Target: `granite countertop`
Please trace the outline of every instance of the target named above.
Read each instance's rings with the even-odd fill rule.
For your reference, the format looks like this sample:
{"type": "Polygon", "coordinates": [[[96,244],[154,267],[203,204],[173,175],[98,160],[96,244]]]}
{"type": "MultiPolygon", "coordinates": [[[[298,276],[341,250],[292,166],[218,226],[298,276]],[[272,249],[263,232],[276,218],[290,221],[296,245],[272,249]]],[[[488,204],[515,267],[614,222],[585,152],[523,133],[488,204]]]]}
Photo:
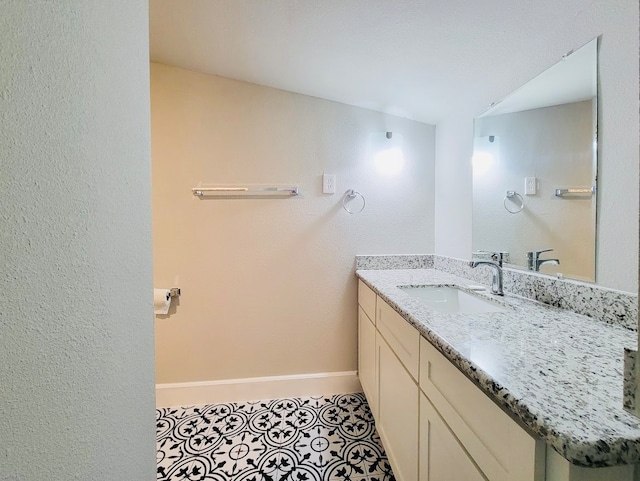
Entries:
{"type": "Polygon", "coordinates": [[[478,313],[468,314],[436,312],[427,308],[421,301],[406,294],[397,286],[454,285],[466,289],[478,283],[433,269],[394,269],[390,270],[356,270],[357,276],[387,302],[455,365],[496,402],[573,464],[589,467],[599,467],[640,463],[640,420],[623,409],[623,347],[636,349],[637,339],[635,332],[581,315],[507,293],[504,297],[494,296],[487,291],[473,293],[491,299],[508,307],[507,312],[478,313]]]}

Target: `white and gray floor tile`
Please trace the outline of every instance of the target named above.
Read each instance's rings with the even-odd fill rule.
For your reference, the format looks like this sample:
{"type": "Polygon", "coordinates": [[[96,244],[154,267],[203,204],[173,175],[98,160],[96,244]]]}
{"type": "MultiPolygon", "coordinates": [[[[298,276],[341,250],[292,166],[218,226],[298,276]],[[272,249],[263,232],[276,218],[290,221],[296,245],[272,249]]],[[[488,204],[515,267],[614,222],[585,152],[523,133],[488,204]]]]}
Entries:
{"type": "Polygon", "coordinates": [[[250,402],[215,404],[178,408],[162,408],[157,410],[157,480],[166,481],[395,481],[394,477],[376,431],[373,418],[363,394],[356,393],[320,397],[292,398],[250,402]]]}

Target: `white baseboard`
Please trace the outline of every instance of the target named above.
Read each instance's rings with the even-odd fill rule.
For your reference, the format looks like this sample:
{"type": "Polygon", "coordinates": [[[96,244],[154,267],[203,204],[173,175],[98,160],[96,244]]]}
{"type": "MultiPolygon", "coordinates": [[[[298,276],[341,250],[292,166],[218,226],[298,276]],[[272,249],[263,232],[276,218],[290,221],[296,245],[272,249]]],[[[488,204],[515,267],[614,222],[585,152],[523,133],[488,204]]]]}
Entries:
{"type": "Polygon", "coordinates": [[[344,393],[361,392],[362,390],[356,371],[321,373],[266,377],[194,382],[163,384],[156,384],[156,407],[187,406],[192,405],[225,402],[239,402],[253,400],[327,395],[344,393]]]}

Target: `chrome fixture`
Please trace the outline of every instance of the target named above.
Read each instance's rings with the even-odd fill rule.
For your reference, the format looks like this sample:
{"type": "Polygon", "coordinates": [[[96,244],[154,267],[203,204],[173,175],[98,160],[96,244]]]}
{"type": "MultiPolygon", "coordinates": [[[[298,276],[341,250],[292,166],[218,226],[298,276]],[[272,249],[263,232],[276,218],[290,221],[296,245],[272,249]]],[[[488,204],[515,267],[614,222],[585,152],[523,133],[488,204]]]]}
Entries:
{"type": "Polygon", "coordinates": [[[350,214],[357,214],[363,211],[366,205],[366,200],[363,194],[353,189],[348,189],[345,193],[343,197],[342,204],[343,209],[350,214]],[[350,210],[347,206],[346,202],[349,200],[349,202],[353,200],[359,196],[362,200],[362,204],[359,210],[350,210]]]}
{"type": "Polygon", "coordinates": [[[509,263],[509,252],[503,251],[497,252],[493,251],[477,250],[472,253],[472,258],[476,260],[491,260],[498,263],[500,267],[503,267],[503,263],[509,263]]]}
{"type": "Polygon", "coordinates": [[[492,261],[496,262],[501,269],[503,266],[504,254],[503,252],[492,252],[490,255],[492,261]]]}
{"type": "Polygon", "coordinates": [[[504,296],[503,287],[503,278],[502,269],[498,262],[490,261],[479,260],[469,262],[469,265],[471,268],[475,268],[480,265],[489,265],[492,269],[492,276],[491,293],[495,295],[504,296]]]}
{"type": "Polygon", "coordinates": [[[202,198],[209,197],[215,198],[230,197],[263,197],[267,196],[276,197],[284,197],[295,196],[299,194],[299,187],[281,186],[217,186],[213,187],[196,187],[191,189],[194,196],[202,198]]]}
{"type": "Polygon", "coordinates": [[[536,251],[531,251],[527,252],[528,270],[539,272],[541,266],[545,264],[557,265],[561,264],[558,258],[551,259],[540,259],[540,254],[553,251],[553,249],[544,249],[536,251]]]}
{"type": "Polygon", "coordinates": [[[524,200],[521,194],[513,190],[508,190],[504,198],[503,203],[504,208],[511,214],[516,214],[521,212],[524,208],[524,200]],[[508,200],[515,206],[513,208],[509,208],[508,200]]]}
{"type": "Polygon", "coordinates": [[[555,189],[555,196],[564,198],[577,197],[583,197],[590,198],[596,194],[596,187],[595,185],[589,188],[569,188],[555,189]]]}

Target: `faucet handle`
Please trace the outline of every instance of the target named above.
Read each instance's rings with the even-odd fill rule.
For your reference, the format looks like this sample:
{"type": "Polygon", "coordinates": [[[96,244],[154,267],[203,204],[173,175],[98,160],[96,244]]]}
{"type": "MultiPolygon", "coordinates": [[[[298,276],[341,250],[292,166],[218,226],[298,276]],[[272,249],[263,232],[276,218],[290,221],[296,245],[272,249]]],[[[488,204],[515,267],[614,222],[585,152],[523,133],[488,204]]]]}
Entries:
{"type": "Polygon", "coordinates": [[[490,256],[491,260],[495,262],[501,267],[503,266],[504,254],[503,252],[492,252],[490,256]]]}
{"type": "Polygon", "coordinates": [[[545,249],[530,251],[527,252],[528,257],[533,258],[533,257],[537,258],[540,254],[547,252],[550,252],[554,250],[553,248],[548,248],[546,249],[545,249]]]}
{"type": "Polygon", "coordinates": [[[472,254],[472,259],[479,260],[488,260],[495,261],[501,268],[504,262],[508,261],[508,252],[502,251],[475,250],[472,254]]]}

